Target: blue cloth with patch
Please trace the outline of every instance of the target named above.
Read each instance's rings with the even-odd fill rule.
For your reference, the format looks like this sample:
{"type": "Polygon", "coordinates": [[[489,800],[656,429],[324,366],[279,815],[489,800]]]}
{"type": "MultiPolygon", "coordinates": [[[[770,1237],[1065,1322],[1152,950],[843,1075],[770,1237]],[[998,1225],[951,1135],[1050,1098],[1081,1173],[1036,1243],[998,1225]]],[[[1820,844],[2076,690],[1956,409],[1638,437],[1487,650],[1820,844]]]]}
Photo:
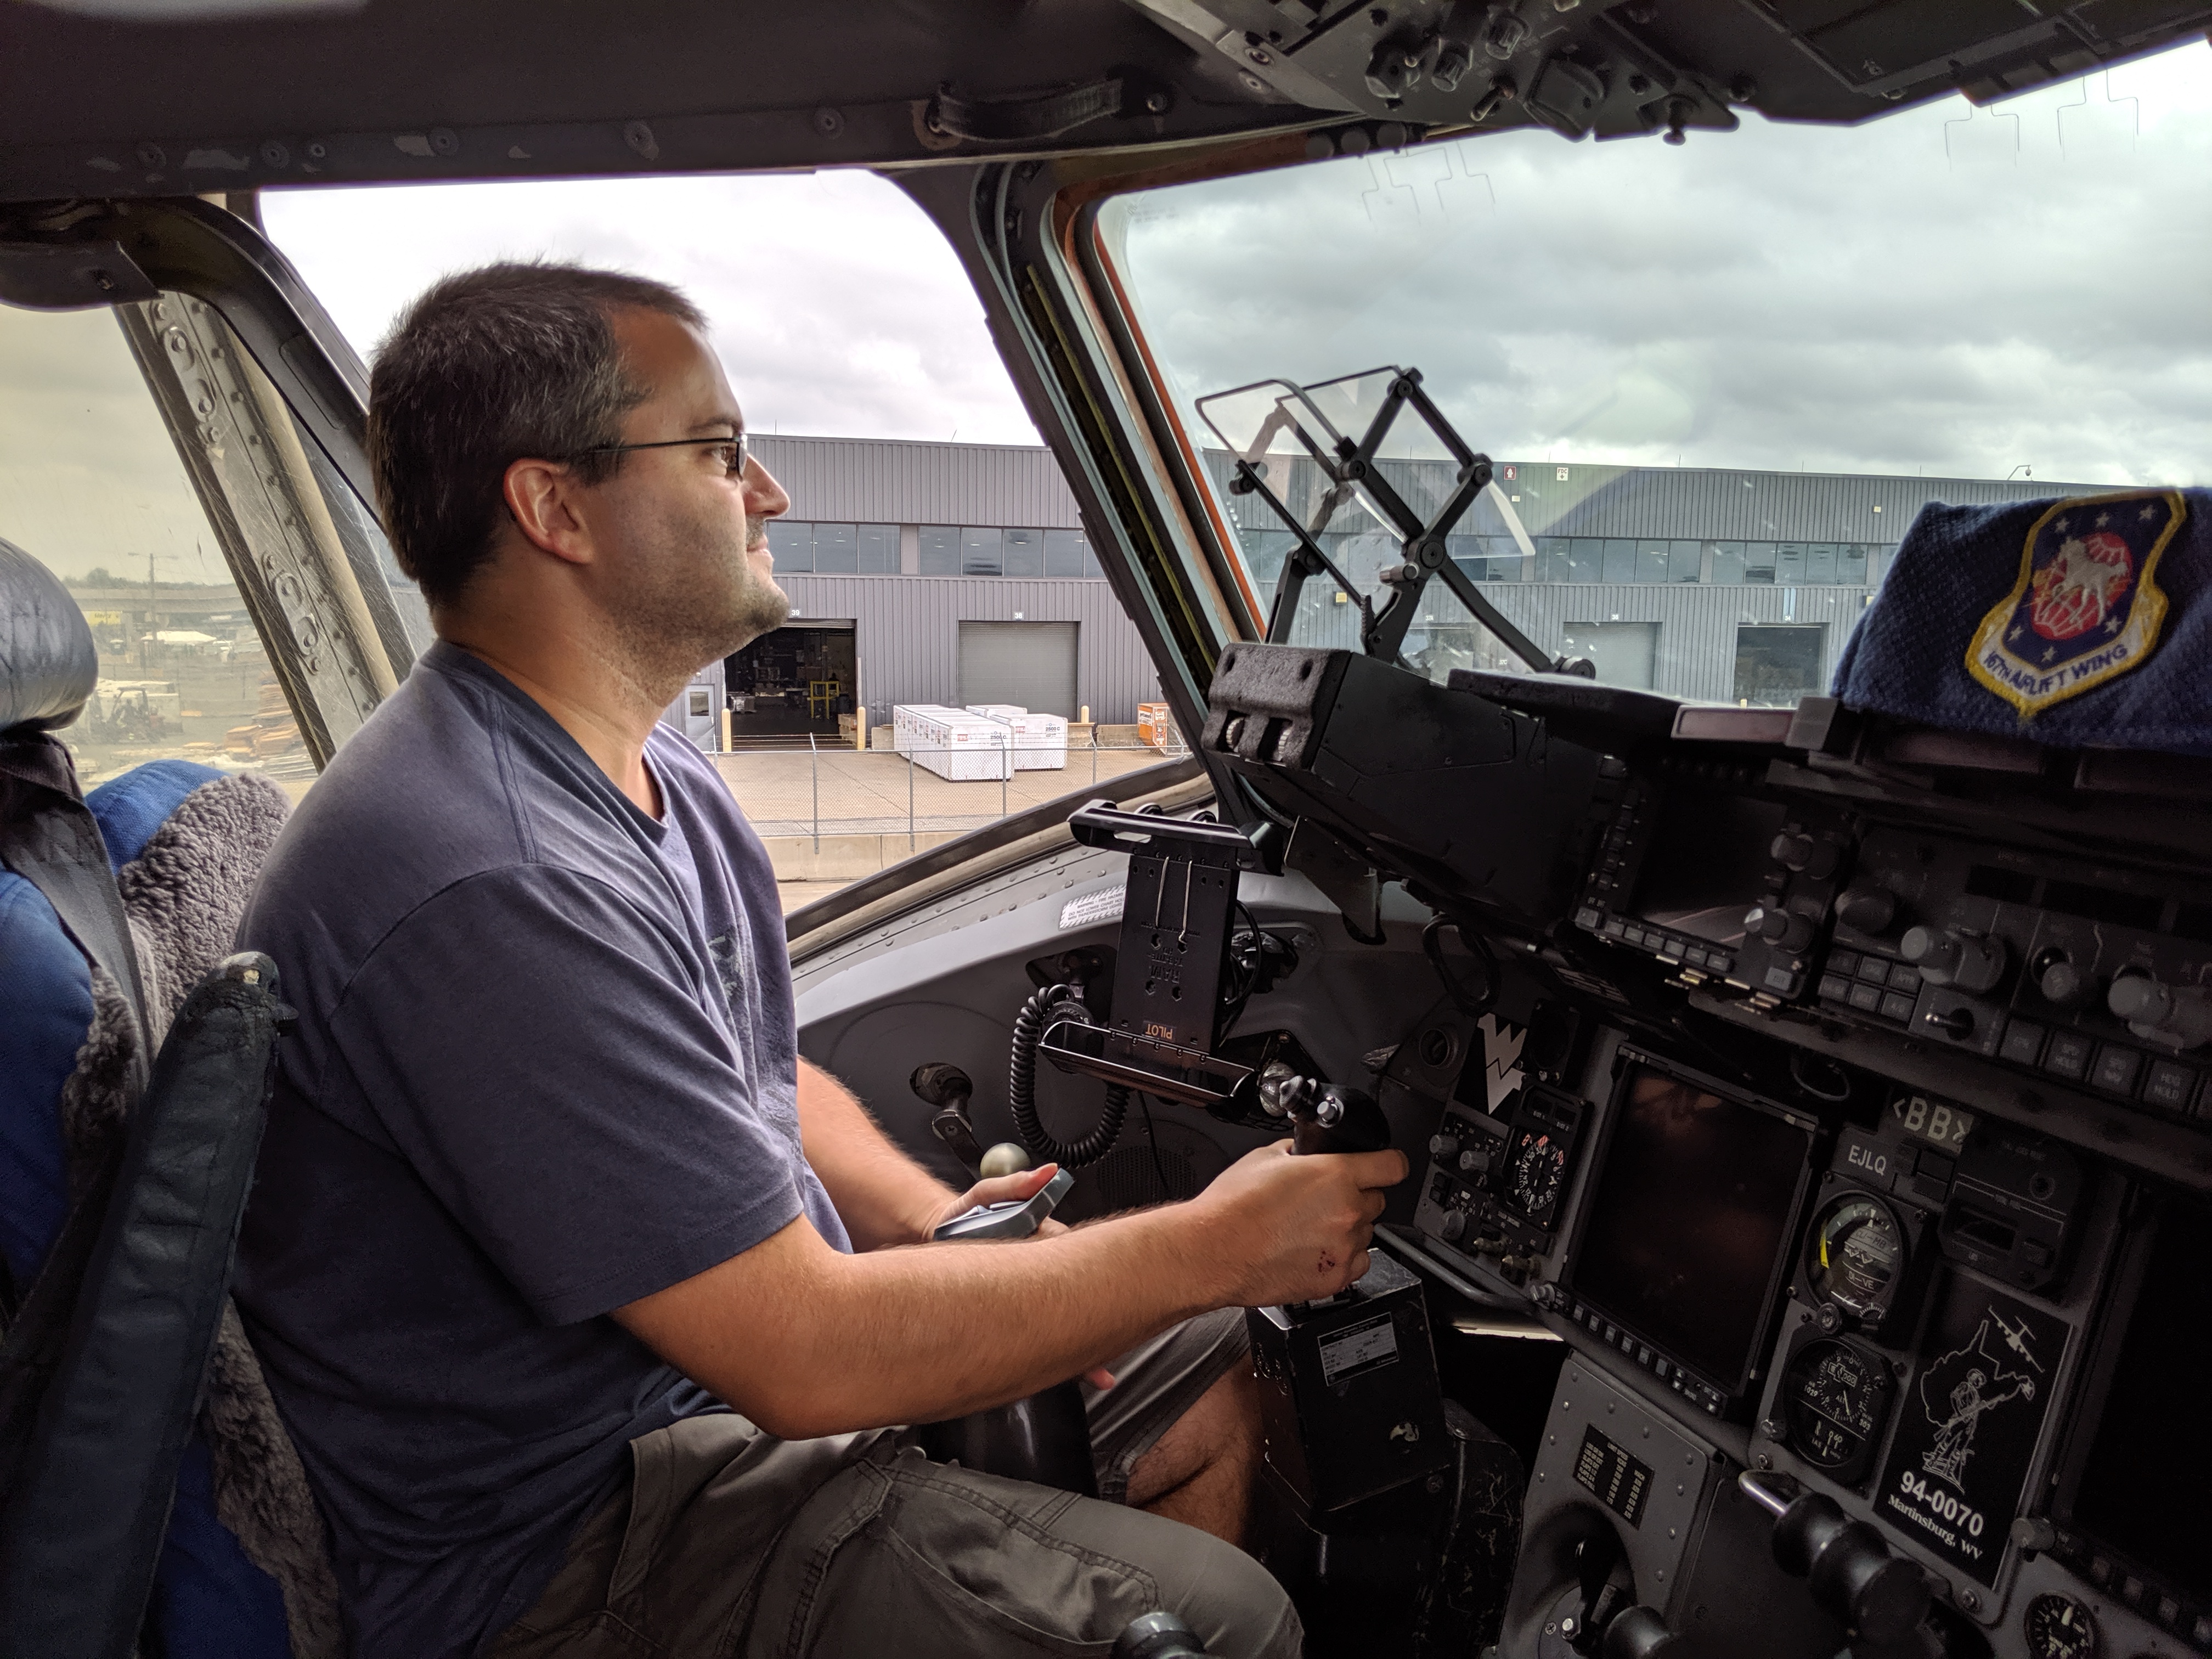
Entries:
{"type": "Polygon", "coordinates": [[[2212,690],[2203,668],[2212,658],[2212,490],[2142,489],[2087,497],[1974,507],[1930,504],[1915,519],[1874,601],[1838,658],[1832,690],[1844,704],[1924,724],[2069,748],[2124,748],[2212,757],[2212,690]]]}
{"type": "MultiPolygon", "coordinates": [[[[72,1073],[94,1012],[88,964],[43,895],[13,871],[0,870],[0,961],[9,1006],[0,1023],[0,1247],[19,1291],[27,1288],[62,1226],[68,1210],[67,1162],[60,1121],[59,1092],[72,1073]]],[[[216,1513],[209,1452],[197,1435],[185,1451],[148,1621],[167,1659],[288,1659],[290,1651],[281,1589],[252,1562],[216,1513]]],[[[112,868],[118,872],[140,855],[157,830],[189,794],[224,774],[198,763],[167,759],[142,765],[89,793],[85,801],[101,832],[112,868]]]]}

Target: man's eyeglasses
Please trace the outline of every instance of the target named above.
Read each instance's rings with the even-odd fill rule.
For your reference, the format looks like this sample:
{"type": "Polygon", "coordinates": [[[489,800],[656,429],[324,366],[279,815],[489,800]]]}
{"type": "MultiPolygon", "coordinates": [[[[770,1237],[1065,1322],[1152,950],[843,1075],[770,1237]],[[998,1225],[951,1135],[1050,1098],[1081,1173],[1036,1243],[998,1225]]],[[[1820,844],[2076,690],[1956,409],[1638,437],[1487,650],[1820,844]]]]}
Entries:
{"type": "Polygon", "coordinates": [[[719,457],[731,477],[739,477],[744,471],[750,457],[749,434],[741,431],[733,437],[725,436],[673,440],[644,443],[596,447],[580,452],[576,454],[621,453],[678,447],[710,447],[724,453],[719,457]]]}

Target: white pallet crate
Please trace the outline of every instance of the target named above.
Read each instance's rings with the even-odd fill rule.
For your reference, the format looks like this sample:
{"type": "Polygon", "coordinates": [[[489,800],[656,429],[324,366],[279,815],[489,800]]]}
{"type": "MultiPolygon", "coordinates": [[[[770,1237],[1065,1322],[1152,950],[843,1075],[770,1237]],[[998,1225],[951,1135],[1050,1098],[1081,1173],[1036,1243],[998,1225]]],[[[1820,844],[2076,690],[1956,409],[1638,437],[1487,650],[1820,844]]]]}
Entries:
{"type": "Polygon", "coordinates": [[[922,722],[940,723],[944,719],[961,716],[964,711],[949,706],[922,704],[893,705],[892,714],[893,746],[897,753],[910,754],[917,744],[916,732],[922,722]]]}
{"type": "Polygon", "coordinates": [[[904,735],[896,738],[912,761],[951,781],[1001,781],[1012,775],[1012,732],[1005,723],[940,706],[895,706],[895,732],[902,714],[906,716],[904,735]]]}
{"type": "Polygon", "coordinates": [[[1067,763],[1067,721],[1065,717],[1042,713],[1032,713],[1012,704],[969,705],[966,712],[1002,721],[1012,732],[1013,764],[1016,770],[1064,769],[1067,763]]]}

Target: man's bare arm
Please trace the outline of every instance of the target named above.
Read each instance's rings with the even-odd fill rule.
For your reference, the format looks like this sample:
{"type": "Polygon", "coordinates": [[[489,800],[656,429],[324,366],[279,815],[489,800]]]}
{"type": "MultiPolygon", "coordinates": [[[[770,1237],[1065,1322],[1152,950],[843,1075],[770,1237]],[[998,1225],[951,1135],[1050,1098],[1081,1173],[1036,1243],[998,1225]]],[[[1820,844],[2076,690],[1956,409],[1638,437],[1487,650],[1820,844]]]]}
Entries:
{"type": "Polygon", "coordinates": [[[925,1240],[936,1222],[944,1218],[957,1195],[896,1145],[853,1094],[834,1076],[802,1058],[798,1065],[798,1112],[805,1154],[844,1223],[857,1251],[925,1240]]]}
{"type": "Polygon", "coordinates": [[[1382,1188],[1404,1178],[1407,1165],[1399,1152],[1293,1158],[1285,1141],[1243,1158],[1196,1200],[1090,1224],[1054,1238],[1004,1244],[963,1243],[848,1255],[831,1248],[803,1218],[726,1262],[616,1311],[616,1318],[670,1363],[770,1432],[790,1439],[950,1417],[1019,1398],[1082,1372],[1183,1318],[1217,1307],[1299,1301],[1331,1294],[1362,1273],[1382,1188]]]}

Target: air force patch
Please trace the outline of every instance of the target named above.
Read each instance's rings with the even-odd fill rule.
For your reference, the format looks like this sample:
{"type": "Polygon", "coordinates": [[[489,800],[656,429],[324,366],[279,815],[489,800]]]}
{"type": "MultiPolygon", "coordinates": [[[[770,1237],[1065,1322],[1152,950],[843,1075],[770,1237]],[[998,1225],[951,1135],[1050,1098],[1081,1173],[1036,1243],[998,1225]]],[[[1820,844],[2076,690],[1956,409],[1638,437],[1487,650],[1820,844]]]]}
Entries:
{"type": "Polygon", "coordinates": [[[2056,502],[2029,528],[2014,588],[1987,614],[1970,642],[1964,664],[1978,683],[2015,706],[2026,718],[2130,672],[2148,659],[2156,649],[2168,602],[2153,579],[2158,559],[2186,518],[2187,506],[2180,490],[2159,490],[2073,499],[2056,502]]]}

